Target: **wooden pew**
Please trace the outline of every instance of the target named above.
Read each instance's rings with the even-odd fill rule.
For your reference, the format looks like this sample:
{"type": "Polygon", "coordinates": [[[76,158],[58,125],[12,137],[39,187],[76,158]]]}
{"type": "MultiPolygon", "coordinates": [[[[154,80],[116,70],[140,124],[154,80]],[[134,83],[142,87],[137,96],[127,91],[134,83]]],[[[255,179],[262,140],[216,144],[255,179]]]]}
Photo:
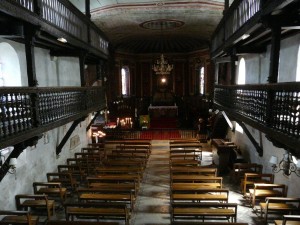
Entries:
{"type": "Polygon", "coordinates": [[[33,186],[34,194],[44,194],[48,196],[49,197],[59,198],[62,204],[66,200],[67,190],[67,189],[61,186],[61,183],[57,182],[33,182],[33,186]]]}
{"type": "Polygon", "coordinates": [[[38,216],[34,216],[28,211],[10,211],[0,210],[0,215],[1,217],[0,224],[4,224],[9,225],[7,224],[16,225],[22,225],[20,224],[29,225],[37,225],[39,221],[39,217],[38,216]]]}
{"type": "Polygon", "coordinates": [[[300,212],[300,198],[284,197],[266,197],[265,202],[261,202],[260,204],[261,212],[261,216],[262,218],[264,213],[264,217],[266,223],[268,219],[268,215],[273,213],[282,214],[295,214],[293,213],[299,214],[300,212]]]}
{"type": "Polygon", "coordinates": [[[300,215],[283,215],[283,220],[275,220],[275,225],[300,225],[300,215]]]}
{"type": "Polygon", "coordinates": [[[200,167],[196,167],[178,166],[174,166],[170,168],[172,176],[173,175],[178,174],[187,174],[202,175],[213,176],[217,176],[217,168],[200,167]]]}
{"type": "Polygon", "coordinates": [[[200,161],[193,159],[170,159],[170,167],[179,166],[198,166],[200,165],[200,161]]]}
{"type": "Polygon", "coordinates": [[[50,220],[52,221],[48,221],[47,220],[46,225],[119,225],[119,223],[117,222],[104,222],[88,221],[70,221],[54,220],[50,220]]]}
{"type": "Polygon", "coordinates": [[[120,151],[129,150],[136,152],[142,152],[148,155],[149,156],[151,152],[151,145],[149,144],[144,145],[142,144],[136,144],[132,145],[124,143],[126,144],[122,145],[117,145],[115,149],[120,151]]]}
{"type": "Polygon", "coordinates": [[[69,203],[65,204],[66,221],[70,221],[68,220],[74,221],[75,216],[76,217],[81,218],[87,217],[85,218],[96,218],[97,220],[102,219],[113,219],[124,220],[127,225],[129,224],[130,216],[130,212],[126,205],[127,204],[119,203],[82,203],[78,202],[80,203],[69,203]]]}
{"type": "Polygon", "coordinates": [[[253,189],[249,189],[249,194],[248,192],[246,196],[249,197],[250,205],[251,203],[252,207],[255,207],[256,203],[259,199],[259,201],[268,197],[285,197],[286,195],[286,185],[282,184],[267,184],[255,183],[253,189]]]}
{"type": "Polygon", "coordinates": [[[100,182],[104,182],[121,183],[135,183],[139,184],[140,182],[140,176],[137,174],[101,174],[99,175],[87,177],[87,179],[88,183],[95,182],[95,181],[100,182]]]}
{"type": "Polygon", "coordinates": [[[204,220],[207,219],[214,219],[212,220],[221,219],[229,220],[232,222],[236,222],[237,216],[237,204],[235,203],[222,203],[216,202],[186,203],[182,202],[184,203],[172,203],[171,214],[171,221],[173,222],[177,219],[198,219],[199,217],[204,220]]]}
{"type": "Polygon", "coordinates": [[[23,210],[34,209],[36,208],[41,209],[42,208],[46,210],[48,221],[55,213],[55,201],[53,200],[49,200],[47,196],[48,195],[31,195],[23,194],[19,194],[15,196],[17,210],[23,210]]]}
{"type": "Polygon", "coordinates": [[[139,189],[138,185],[135,183],[121,183],[115,184],[117,183],[105,183],[103,182],[99,183],[95,182],[95,183],[92,182],[91,184],[90,182],[88,187],[93,188],[100,188],[105,190],[118,189],[126,191],[132,191],[136,197],[136,195],[139,189]]]}
{"type": "Polygon", "coordinates": [[[227,189],[215,189],[217,188],[211,189],[201,189],[195,190],[191,191],[194,193],[191,193],[190,189],[189,191],[185,190],[185,193],[173,193],[172,191],[171,197],[171,201],[172,203],[185,201],[184,202],[192,201],[191,202],[197,201],[195,202],[200,202],[215,201],[228,203],[229,194],[229,190],[227,189]]]}
{"type": "Polygon", "coordinates": [[[118,166],[134,167],[138,166],[143,168],[144,169],[146,165],[146,161],[142,160],[143,161],[139,160],[106,160],[103,162],[105,166],[115,166],[120,167],[118,166]]]}
{"type": "Polygon", "coordinates": [[[222,183],[223,178],[221,177],[210,176],[206,176],[202,175],[203,176],[197,175],[184,175],[181,174],[177,175],[171,175],[171,183],[185,183],[183,182],[191,183],[202,183],[206,182],[211,183],[222,183]]]}
{"type": "Polygon", "coordinates": [[[241,181],[241,190],[243,195],[245,195],[250,186],[250,188],[253,188],[254,183],[273,183],[274,181],[274,175],[272,174],[268,174],[258,173],[260,174],[254,173],[246,173],[245,172],[244,177],[241,181]]]}
{"type": "Polygon", "coordinates": [[[124,204],[128,204],[131,212],[134,208],[134,206],[135,198],[133,193],[96,193],[94,191],[90,192],[80,193],[78,197],[80,203],[81,202],[102,202],[118,203],[122,202],[124,204]]]}
{"type": "Polygon", "coordinates": [[[171,186],[171,191],[175,193],[179,193],[189,191],[195,191],[203,189],[212,188],[222,188],[222,183],[217,183],[219,182],[213,183],[209,183],[203,182],[205,183],[172,183],[171,186]]]}
{"type": "Polygon", "coordinates": [[[59,165],[57,166],[58,170],[58,173],[69,173],[76,179],[83,181],[87,174],[82,168],[80,164],[75,164],[73,165],[59,165]]]}
{"type": "Polygon", "coordinates": [[[103,174],[134,174],[138,175],[142,180],[143,173],[143,169],[144,168],[136,166],[138,167],[131,166],[133,167],[118,166],[114,166],[110,167],[111,166],[107,166],[103,167],[97,167],[95,170],[96,174],[100,175],[103,174]]]}
{"type": "Polygon", "coordinates": [[[71,173],[64,173],[66,172],[60,173],[56,172],[58,173],[53,172],[55,173],[48,173],[46,174],[48,183],[49,182],[57,182],[61,183],[63,187],[65,187],[71,191],[74,191],[78,185],[78,184],[77,180],[73,177],[71,173]]]}
{"type": "Polygon", "coordinates": [[[233,168],[232,174],[232,178],[235,182],[239,183],[244,177],[245,173],[258,173],[256,174],[262,173],[262,170],[263,166],[259,164],[255,163],[234,163],[233,168]]]}

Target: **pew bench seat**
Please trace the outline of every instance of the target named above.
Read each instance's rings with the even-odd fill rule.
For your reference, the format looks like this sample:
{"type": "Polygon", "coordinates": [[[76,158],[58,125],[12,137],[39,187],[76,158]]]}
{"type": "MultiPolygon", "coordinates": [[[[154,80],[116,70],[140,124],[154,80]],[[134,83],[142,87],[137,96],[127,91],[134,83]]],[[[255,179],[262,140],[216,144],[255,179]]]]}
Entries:
{"type": "Polygon", "coordinates": [[[283,214],[299,214],[300,212],[300,198],[282,197],[266,197],[265,202],[261,202],[260,204],[261,212],[261,216],[262,218],[264,213],[264,218],[267,223],[268,217],[268,215],[272,213],[283,214]]]}
{"type": "Polygon", "coordinates": [[[126,204],[120,203],[86,203],[69,203],[65,205],[66,220],[69,221],[74,221],[75,217],[79,219],[96,218],[98,222],[100,218],[101,219],[109,219],[124,220],[126,224],[129,224],[130,216],[130,211],[127,207],[126,204]]]}
{"type": "Polygon", "coordinates": [[[194,203],[188,203],[184,202],[186,203],[172,203],[171,217],[173,222],[177,219],[197,219],[201,218],[203,222],[207,219],[211,219],[215,220],[218,219],[229,220],[232,222],[236,222],[237,216],[237,204],[235,203],[220,203],[216,202],[194,203]]]}
{"type": "Polygon", "coordinates": [[[55,201],[53,200],[49,200],[47,195],[34,195],[20,194],[15,196],[17,210],[24,210],[28,211],[30,209],[31,211],[35,209],[43,209],[45,210],[47,214],[47,218],[50,219],[55,213],[55,201]]]}
{"type": "Polygon", "coordinates": [[[34,216],[28,211],[6,211],[2,210],[1,212],[0,210],[0,216],[3,218],[0,220],[0,224],[4,224],[19,225],[23,224],[26,225],[37,225],[39,221],[39,217],[38,216],[34,216]]]}

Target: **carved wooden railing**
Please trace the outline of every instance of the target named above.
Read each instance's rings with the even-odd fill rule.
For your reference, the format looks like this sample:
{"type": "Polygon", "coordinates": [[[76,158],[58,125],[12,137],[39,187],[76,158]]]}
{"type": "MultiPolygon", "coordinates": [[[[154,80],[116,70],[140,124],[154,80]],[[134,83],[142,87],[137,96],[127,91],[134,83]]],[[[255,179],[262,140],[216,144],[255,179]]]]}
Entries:
{"type": "Polygon", "coordinates": [[[228,86],[220,85],[216,85],[215,88],[214,104],[215,104],[233,115],[240,118],[247,123],[251,123],[251,125],[267,133],[271,138],[278,139],[277,141],[285,145],[289,148],[294,149],[299,147],[300,141],[300,83],[296,82],[294,83],[285,83],[256,85],[232,85],[228,86]]]}
{"type": "Polygon", "coordinates": [[[213,54],[213,58],[219,52],[226,47],[230,46],[233,43],[239,38],[240,38],[255,26],[259,23],[262,23],[261,18],[263,16],[272,13],[270,12],[285,1],[283,0],[272,1],[270,0],[235,0],[231,5],[218,25],[212,37],[211,44],[211,51],[213,54]]]}
{"type": "MultiPolygon", "coordinates": [[[[0,11],[3,11],[15,17],[22,19],[27,19],[29,23],[40,26],[42,30],[48,32],[52,35],[56,34],[49,24],[57,29],[59,33],[64,33],[98,50],[107,55],[108,53],[108,42],[101,31],[81,12],[67,0],[0,0],[0,11]],[[46,22],[44,24],[39,22],[38,20],[46,22]]],[[[71,45],[72,41],[68,40],[71,45]]]]}
{"type": "Polygon", "coordinates": [[[28,139],[31,137],[64,124],[80,118],[85,117],[90,113],[105,108],[105,102],[104,89],[97,87],[84,87],[42,88],[24,88],[1,88],[0,93],[0,148],[5,147],[9,145],[18,143],[19,140],[24,140],[24,136],[28,139]]]}

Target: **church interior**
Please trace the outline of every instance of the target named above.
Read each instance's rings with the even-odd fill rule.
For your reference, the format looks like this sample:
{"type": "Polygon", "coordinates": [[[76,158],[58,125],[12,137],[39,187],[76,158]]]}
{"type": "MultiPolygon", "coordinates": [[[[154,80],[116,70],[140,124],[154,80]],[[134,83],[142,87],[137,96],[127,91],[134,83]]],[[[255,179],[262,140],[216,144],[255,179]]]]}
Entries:
{"type": "Polygon", "coordinates": [[[90,0],[0,0],[0,191],[0,224],[13,225],[246,225],[300,225],[300,111],[300,0],[90,0]]]}

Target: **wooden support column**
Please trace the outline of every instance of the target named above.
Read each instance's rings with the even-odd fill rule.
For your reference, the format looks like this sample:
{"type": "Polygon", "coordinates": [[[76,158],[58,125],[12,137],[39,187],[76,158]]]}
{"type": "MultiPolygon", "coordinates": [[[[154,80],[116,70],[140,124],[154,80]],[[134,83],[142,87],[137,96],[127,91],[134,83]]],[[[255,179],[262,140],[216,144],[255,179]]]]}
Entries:
{"type": "MultiPolygon", "coordinates": [[[[273,23],[271,27],[272,33],[271,45],[270,58],[270,67],[268,81],[270,83],[277,83],[278,81],[279,58],[280,54],[281,31],[281,27],[275,23],[273,23]]],[[[275,97],[275,93],[272,91],[268,91],[267,112],[267,117],[266,122],[268,126],[272,126],[272,121],[273,115],[272,117],[273,109],[272,111],[273,101],[275,97]]]]}
{"type": "Polygon", "coordinates": [[[26,24],[25,27],[25,44],[26,60],[27,66],[28,86],[31,87],[36,87],[38,84],[37,78],[36,78],[35,59],[34,50],[35,42],[35,38],[36,30],[32,25],[26,24]]]}
{"type": "Polygon", "coordinates": [[[81,51],[79,57],[80,74],[81,84],[81,85],[83,88],[86,84],[84,73],[85,67],[85,59],[87,54],[85,53],[87,52],[81,51]]]}
{"type": "Polygon", "coordinates": [[[279,59],[280,51],[281,33],[281,27],[277,25],[275,25],[271,27],[272,33],[271,45],[270,60],[270,68],[269,75],[268,79],[269,83],[277,83],[278,81],[278,77],[279,59]]]}

